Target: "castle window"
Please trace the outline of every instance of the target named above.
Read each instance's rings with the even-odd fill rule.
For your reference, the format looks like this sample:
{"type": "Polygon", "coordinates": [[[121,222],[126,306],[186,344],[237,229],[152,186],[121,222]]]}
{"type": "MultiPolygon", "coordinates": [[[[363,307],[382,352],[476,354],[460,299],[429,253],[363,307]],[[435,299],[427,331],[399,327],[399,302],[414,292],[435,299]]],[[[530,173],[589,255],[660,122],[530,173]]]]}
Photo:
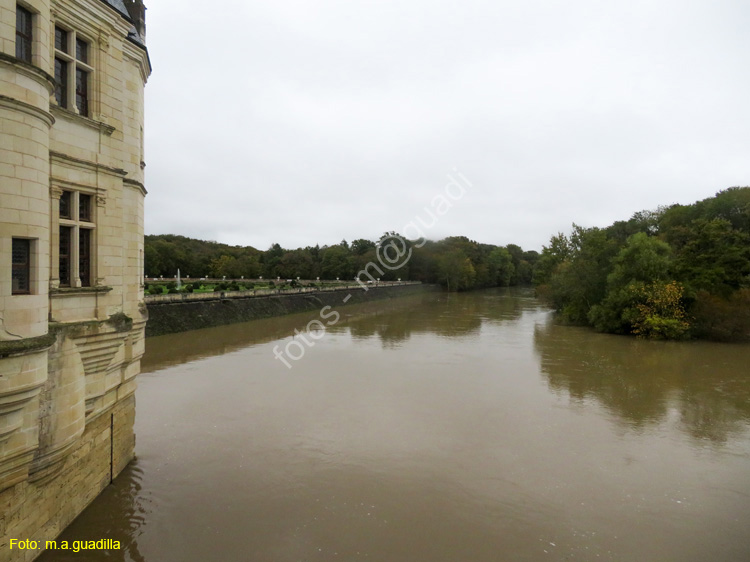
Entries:
{"type": "Polygon", "coordinates": [[[61,287],[87,287],[93,285],[93,259],[95,231],[93,200],[92,195],[75,191],[63,191],[60,201],[59,226],[59,281],[61,287]]]}
{"type": "Polygon", "coordinates": [[[28,63],[32,63],[32,22],[33,14],[28,10],[17,4],[16,9],[16,57],[28,63]]]}
{"type": "Polygon", "coordinates": [[[79,194],[79,220],[84,221],[91,222],[91,195],[79,194]]]}
{"type": "Polygon", "coordinates": [[[56,83],[55,96],[58,106],[71,110],[88,117],[90,113],[90,77],[93,69],[89,64],[89,43],[77,36],[76,32],[55,26],[55,75],[56,83]]]}
{"type": "Polygon", "coordinates": [[[68,77],[68,63],[58,58],[55,58],[55,98],[59,106],[63,107],[67,107],[68,77]]]}
{"type": "Polygon", "coordinates": [[[80,114],[84,115],[88,115],[88,72],[77,67],[76,72],[76,106],[80,114]]]}
{"type": "Polygon", "coordinates": [[[68,53],[68,32],[56,26],[55,31],[55,49],[64,53],[68,53]]]}
{"type": "Polygon", "coordinates": [[[84,63],[88,63],[88,44],[84,41],[80,39],[76,39],[76,59],[84,63]]]}
{"type": "Polygon", "coordinates": [[[31,241],[28,239],[12,238],[12,294],[16,295],[31,294],[31,241]]]}
{"type": "Polygon", "coordinates": [[[72,196],[72,192],[68,191],[64,191],[60,199],[60,210],[59,214],[60,218],[67,219],[72,219],[72,208],[71,204],[72,196]]]}
{"type": "Polygon", "coordinates": [[[71,251],[72,227],[66,226],[60,226],[59,237],[60,241],[59,246],[59,277],[61,286],[70,286],[72,277],[71,266],[71,251]]]}
{"type": "Polygon", "coordinates": [[[91,286],[91,237],[92,229],[79,229],[79,276],[81,281],[81,285],[85,287],[91,286]]]}

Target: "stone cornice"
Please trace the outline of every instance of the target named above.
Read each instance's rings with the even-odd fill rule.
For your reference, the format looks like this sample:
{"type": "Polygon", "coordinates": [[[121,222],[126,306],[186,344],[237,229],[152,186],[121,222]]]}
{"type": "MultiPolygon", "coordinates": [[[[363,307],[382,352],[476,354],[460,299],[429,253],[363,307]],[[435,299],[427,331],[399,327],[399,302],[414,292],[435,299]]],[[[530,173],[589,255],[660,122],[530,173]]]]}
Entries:
{"type": "Polygon", "coordinates": [[[73,163],[90,169],[96,171],[103,170],[124,178],[128,174],[125,170],[108,166],[101,164],[77,158],[61,153],[50,151],[50,160],[55,160],[66,163],[73,163]]]}
{"type": "Polygon", "coordinates": [[[80,191],[84,193],[103,197],[106,196],[106,189],[89,185],[71,182],[51,175],[50,180],[51,190],[50,192],[52,197],[59,198],[53,195],[52,189],[60,190],[61,193],[64,190],[71,190],[80,191]]]}
{"type": "Polygon", "coordinates": [[[139,67],[144,84],[146,83],[151,73],[152,69],[149,53],[145,48],[134,41],[127,39],[123,44],[123,53],[129,58],[135,62],[139,67]]]}
{"type": "Polygon", "coordinates": [[[0,107],[4,107],[25,113],[41,120],[50,128],[55,123],[55,119],[52,114],[25,102],[0,94],[0,107]]]}
{"type": "Polygon", "coordinates": [[[0,52],[0,62],[12,66],[18,72],[36,81],[47,88],[51,95],[54,91],[55,81],[54,77],[41,69],[17,58],[2,52],[0,52]]]}
{"type": "Polygon", "coordinates": [[[144,196],[147,195],[148,192],[145,187],[144,184],[136,180],[128,178],[123,179],[123,184],[129,186],[134,187],[140,190],[144,196]]]}
{"type": "Polygon", "coordinates": [[[50,110],[52,113],[62,117],[84,125],[99,131],[108,136],[112,135],[116,128],[105,123],[81,115],[69,110],[60,107],[56,105],[51,105],[50,110]]]}
{"type": "Polygon", "coordinates": [[[70,322],[50,322],[50,331],[56,334],[58,331],[63,331],[68,335],[75,337],[85,336],[87,332],[99,330],[104,326],[108,326],[113,328],[113,332],[120,333],[125,333],[130,332],[133,328],[133,319],[121,312],[110,315],[107,319],[70,322]]]}
{"type": "Polygon", "coordinates": [[[3,358],[16,355],[24,355],[34,353],[45,350],[53,345],[56,338],[55,334],[51,333],[46,335],[33,338],[26,338],[18,340],[0,341],[0,358],[3,358]]]}
{"type": "Polygon", "coordinates": [[[133,24],[127,20],[116,10],[105,1],[73,0],[53,0],[51,8],[55,21],[66,21],[70,24],[74,24],[78,28],[91,33],[96,27],[100,28],[105,25],[116,32],[124,40],[133,24]]]}
{"type": "Polygon", "coordinates": [[[76,296],[96,294],[103,293],[107,293],[113,290],[113,288],[108,286],[95,286],[91,287],[66,287],[50,289],[49,294],[50,298],[57,298],[69,296],[76,296]]]}

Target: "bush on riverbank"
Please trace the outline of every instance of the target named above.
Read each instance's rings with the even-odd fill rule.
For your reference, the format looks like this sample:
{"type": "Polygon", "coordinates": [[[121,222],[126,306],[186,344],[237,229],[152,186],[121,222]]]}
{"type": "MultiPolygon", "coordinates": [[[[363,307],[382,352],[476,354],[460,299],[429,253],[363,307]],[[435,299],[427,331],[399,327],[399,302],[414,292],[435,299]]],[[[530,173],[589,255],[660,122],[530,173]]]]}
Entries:
{"type": "Polygon", "coordinates": [[[606,228],[585,228],[574,225],[571,235],[557,234],[544,249],[533,274],[538,294],[550,302],[567,321],[591,326],[603,332],[631,334],[654,339],[680,339],[698,337],[731,341],[750,340],[750,187],[728,189],[711,198],[688,205],[677,205],[636,213],[629,221],[619,221],[606,228]]]}

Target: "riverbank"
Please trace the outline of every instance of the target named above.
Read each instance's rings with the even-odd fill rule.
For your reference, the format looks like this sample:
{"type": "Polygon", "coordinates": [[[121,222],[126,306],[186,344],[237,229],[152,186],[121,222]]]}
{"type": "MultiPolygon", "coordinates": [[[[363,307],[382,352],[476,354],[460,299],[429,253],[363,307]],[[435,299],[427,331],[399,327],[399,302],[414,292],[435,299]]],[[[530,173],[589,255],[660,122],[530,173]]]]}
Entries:
{"type": "Polygon", "coordinates": [[[187,296],[174,295],[175,299],[147,299],[146,304],[150,316],[146,328],[146,337],[156,336],[237,323],[313,310],[319,310],[326,306],[336,309],[346,305],[407,296],[439,290],[439,286],[409,283],[405,284],[382,286],[369,286],[365,289],[359,286],[344,287],[333,290],[301,290],[295,293],[265,294],[249,294],[233,295],[229,293],[220,293],[216,295],[187,296]]]}

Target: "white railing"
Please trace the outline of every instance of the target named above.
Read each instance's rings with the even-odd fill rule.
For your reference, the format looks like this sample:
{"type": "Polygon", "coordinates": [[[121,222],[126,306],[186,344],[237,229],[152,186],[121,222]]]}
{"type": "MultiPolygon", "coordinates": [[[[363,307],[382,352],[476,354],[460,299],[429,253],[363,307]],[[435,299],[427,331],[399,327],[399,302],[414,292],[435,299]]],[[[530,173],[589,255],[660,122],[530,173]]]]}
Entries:
{"type": "MultiPolygon", "coordinates": [[[[363,286],[359,284],[349,284],[345,285],[338,285],[318,287],[302,287],[282,289],[261,289],[238,291],[218,291],[203,293],[189,293],[185,292],[159,295],[145,295],[146,304],[189,302],[228,299],[239,299],[270,296],[341,291],[362,290],[363,286]]],[[[384,282],[366,283],[367,289],[399,286],[422,285],[417,281],[408,281],[400,282],[384,282]]]]}

